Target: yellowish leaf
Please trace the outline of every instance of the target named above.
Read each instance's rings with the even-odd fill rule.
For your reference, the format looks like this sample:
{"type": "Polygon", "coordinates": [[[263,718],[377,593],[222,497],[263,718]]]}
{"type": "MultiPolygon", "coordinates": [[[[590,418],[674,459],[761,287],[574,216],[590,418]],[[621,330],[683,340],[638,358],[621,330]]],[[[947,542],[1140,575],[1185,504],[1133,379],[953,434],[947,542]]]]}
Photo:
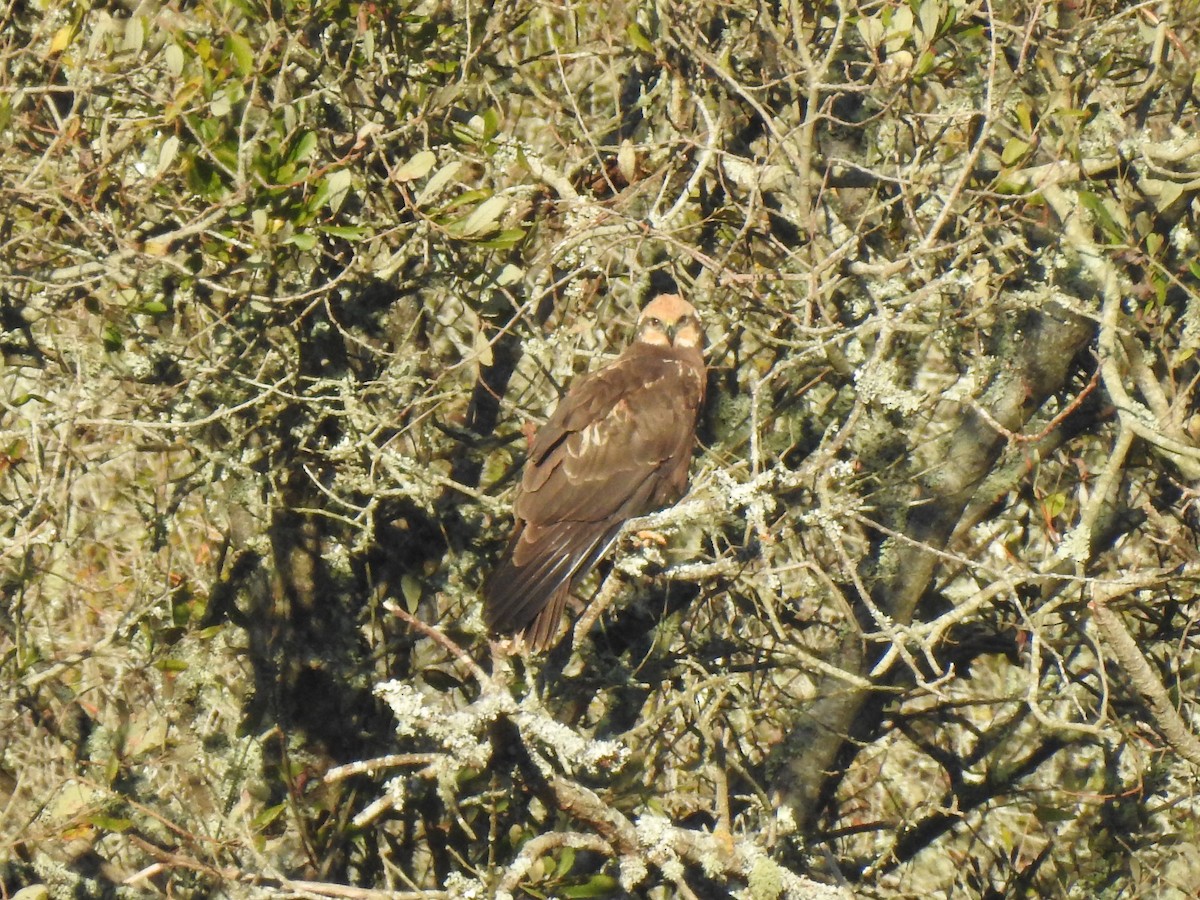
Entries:
{"type": "Polygon", "coordinates": [[[483,331],[476,331],[473,350],[481,366],[485,367],[489,367],[493,365],[494,359],[491,345],[487,337],[483,331]]]}
{"type": "Polygon", "coordinates": [[[415,180],[424,176],[429,173],[436,162],[436,154],[428,150],[424,150],[417,153],[395,171],[394,178],[402,182],[415,180]]]}
{"type": "Polygon", "coordinates": [[[50,54],[58,54],[65,50],[70,43],[73,37],[73,28],[68,25],[62,27],[56,31],[51,41],[49,49],[50,54]]]}

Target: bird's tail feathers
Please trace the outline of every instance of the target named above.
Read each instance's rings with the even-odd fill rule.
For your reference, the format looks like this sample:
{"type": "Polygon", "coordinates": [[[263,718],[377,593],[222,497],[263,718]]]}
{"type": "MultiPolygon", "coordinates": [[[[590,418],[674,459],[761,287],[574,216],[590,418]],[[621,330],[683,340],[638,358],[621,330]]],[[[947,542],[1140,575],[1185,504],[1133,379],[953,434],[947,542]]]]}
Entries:
{"type": "Polygon", "coordinates": [[[523,633],[533,649],[544,649],[554,642],[567,597],[574,586],[608,550],[619,534],[620,524],[614,526],[608,522],[574,523],[569,532],[523,566],[513,565],[513,551],[521,534],[516,534],[502,563],[494,572],[486,587],[485,622],[492,632],[523,633]]]}

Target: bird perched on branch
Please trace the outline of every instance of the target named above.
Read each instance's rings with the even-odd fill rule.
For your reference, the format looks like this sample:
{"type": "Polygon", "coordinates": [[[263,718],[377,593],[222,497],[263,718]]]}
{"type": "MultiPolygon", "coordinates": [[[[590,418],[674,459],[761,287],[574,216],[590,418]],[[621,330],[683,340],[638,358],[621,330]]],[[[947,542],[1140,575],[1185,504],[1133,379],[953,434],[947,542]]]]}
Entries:
{"type": "Polygon", "coordinates": [[[577,380],[533,439],[514,505],[515,527],[505,554],[485,588],[485,620],[491,632],[522,633],[532,649],[544,649],[554,642],[568,594],[614,544],[625,520],[676,502],[686,489],[697,416],[704,396],[706,375],[702,353],[703,333],[695,308],[676,294],[659,294],[640,313],[634,340],[616,361],[577,380]]]}

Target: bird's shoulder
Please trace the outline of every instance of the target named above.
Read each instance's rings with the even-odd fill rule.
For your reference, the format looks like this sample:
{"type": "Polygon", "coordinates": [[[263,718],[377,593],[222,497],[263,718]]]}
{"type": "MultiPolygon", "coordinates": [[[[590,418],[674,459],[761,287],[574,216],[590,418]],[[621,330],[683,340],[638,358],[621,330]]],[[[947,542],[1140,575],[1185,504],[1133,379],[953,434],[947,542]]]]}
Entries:
{"type": "Polygon", "coordinates": [[[643,417],[658,418],[664,409],[693,413],[703,399],[704,381],[703,363],[698,354],[691,355],[665,348],[634,344],[610,364],[585,375],[577,380],[539,431],[530,453],[536,460],[569,435],[587,430],[622,430],[634,427],[643,417]]]}

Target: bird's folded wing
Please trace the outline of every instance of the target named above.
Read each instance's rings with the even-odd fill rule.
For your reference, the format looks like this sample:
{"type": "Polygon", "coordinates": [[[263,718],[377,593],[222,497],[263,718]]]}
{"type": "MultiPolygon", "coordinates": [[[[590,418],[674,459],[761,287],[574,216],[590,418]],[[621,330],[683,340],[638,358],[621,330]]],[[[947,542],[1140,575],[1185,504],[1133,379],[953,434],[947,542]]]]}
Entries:
{"type": "Polygon", "coordinates": [[[609,367],[586,377],[572,389],[534,439],[514,508],[517,525],[503,561],[489,580],[485,610],[486,623],[495,631],[527,631],[542,647],[553,637],[568,591],[609,549],[625,520],[677,499],[686,486],[697,406],[703,389],[701,376],[678,360],[625,356],[609,367]]]}

